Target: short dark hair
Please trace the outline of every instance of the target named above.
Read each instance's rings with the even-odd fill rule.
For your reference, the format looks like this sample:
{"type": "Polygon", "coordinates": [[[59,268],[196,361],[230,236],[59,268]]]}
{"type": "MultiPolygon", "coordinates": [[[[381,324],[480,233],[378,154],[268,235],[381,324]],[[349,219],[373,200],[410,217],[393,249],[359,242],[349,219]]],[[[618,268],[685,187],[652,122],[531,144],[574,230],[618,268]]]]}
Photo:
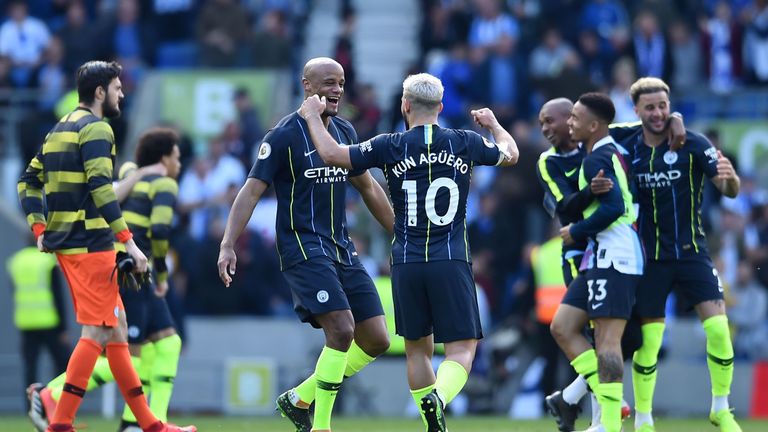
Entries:
{"type": "Polygon", "coordinates": [[[89,61],[80,66],[76,73],[76,80],[79,102],[87,104],[93,104],[95,97],[95,92],[98,87],[102,87],[106,91],[109,85],[115,78],[119,77],[122,71],[122,67],[118,62],[94,61],[89,61]]]}
{"type": "Polygon", "coordinates": [[[609,96],[603,93],[593,92],[586,93],[580,96],[578,102],[585,106],[593,114],[601,120],[608,124],[612,123],[615,116],[615,108],[613,103],[609,96]]]}
{"type": "Polygon", "coordinates": [[[161,161],[162,157],[170,155],[180,139],[178,134],[174,129],[162,127],[154,127],[144,132],[139,139],[135,154],[135,161],[138,167],[150,165],[161,161]]]}

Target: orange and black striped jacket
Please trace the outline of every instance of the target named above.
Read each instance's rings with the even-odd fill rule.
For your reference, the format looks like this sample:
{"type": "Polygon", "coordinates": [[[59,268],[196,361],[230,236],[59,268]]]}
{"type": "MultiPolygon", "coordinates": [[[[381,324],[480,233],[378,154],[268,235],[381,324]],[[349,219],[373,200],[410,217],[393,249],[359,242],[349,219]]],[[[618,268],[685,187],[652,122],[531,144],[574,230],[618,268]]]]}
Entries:
{"type": "Polygon", "coordinates": [[[74,254],[113,250],[115,237],[123,243],[132,237],[121,212],[112,184],[115,149],[114,135],[110,126],[85,108],[80,107],[62,118],[47,135],[40,151],[31,161],[18,182],[18,195],[29,224],[38,237],[44,228],[44,247],[61,254],[74,254]]]}

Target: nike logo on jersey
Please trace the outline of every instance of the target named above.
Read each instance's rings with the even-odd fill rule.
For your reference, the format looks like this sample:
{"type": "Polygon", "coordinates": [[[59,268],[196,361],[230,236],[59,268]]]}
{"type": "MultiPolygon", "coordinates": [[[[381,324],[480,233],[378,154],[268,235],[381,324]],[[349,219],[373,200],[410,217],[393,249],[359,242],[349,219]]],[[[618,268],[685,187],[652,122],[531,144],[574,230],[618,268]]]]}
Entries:
{"type": "Polygon", "coordinates": [[[311,155],[312,153],[316,152],[316,149],[308,152],[304,152],[304,156],[306,157],[311,155]]]}
{"type": "Polygon", "coordinates": [[[577,168],[575,168],[569,171],[566,171],[565,174],[567,177],[571,177],[577,170],[577,168]]]}
{"type": "Polygon", "coordinates": [[[591,305],[593,311],[594,310],[595,310],[603,305],[603,302],[598,303],[594,304],[591,305]]]}

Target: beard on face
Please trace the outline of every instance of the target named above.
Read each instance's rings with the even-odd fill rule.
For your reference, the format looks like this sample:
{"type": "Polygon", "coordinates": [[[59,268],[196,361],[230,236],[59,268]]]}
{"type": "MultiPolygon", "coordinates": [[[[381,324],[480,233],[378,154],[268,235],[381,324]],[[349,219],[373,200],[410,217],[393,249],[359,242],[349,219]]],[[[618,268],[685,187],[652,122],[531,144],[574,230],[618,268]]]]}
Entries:
{"type": "Polygon", "coordinates": [[[119,105],[119,100],[113,100],[108,94],[104,101],[103,108],[103,113],[104,117],[109,118],[117,118],[121,115],[121,111],[119,105]]]}

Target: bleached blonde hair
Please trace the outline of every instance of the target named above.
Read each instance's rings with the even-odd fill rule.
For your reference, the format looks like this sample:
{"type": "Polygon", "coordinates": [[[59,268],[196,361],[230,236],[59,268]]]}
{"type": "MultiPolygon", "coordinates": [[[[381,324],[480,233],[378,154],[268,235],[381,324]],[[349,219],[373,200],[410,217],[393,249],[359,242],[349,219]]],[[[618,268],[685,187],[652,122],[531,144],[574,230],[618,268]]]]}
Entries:
{"type": "Polygon", "coordinates": [[[411,103],[417,109],[421,109],[427,111],[431,111],[437,109],[442,101],[444,90],[442,83],[437,77],[426,73],[411,75],[406,78],[403,83],[403,97],[411,103]]]}
{"type": "Polygon", "coordinates": [[[666,92],[668,96],[670,92],[669,86],[661,79],[653,77],[642,77],[630,86],[630,95],[633,102],[636,106],[640,96],[644,94],[655,93],[662,91],[666,92]]]}

